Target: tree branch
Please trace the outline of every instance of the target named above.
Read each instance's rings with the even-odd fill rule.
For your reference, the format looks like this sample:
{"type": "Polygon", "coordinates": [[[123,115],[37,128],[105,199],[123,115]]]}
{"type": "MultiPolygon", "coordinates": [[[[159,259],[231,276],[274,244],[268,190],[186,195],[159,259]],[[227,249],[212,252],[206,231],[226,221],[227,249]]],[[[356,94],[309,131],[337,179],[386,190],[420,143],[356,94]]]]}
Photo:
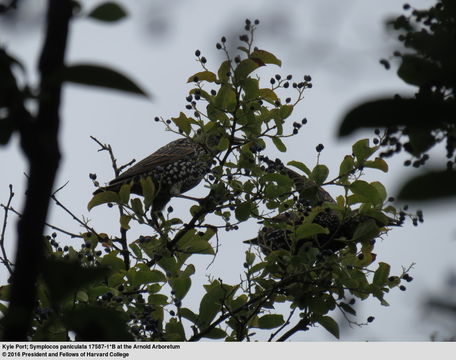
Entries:
{"type": "Polygon", "coordinates": [[[12,199],[13,198],[15,194],[14,194],[12,185],[10,183],[9,188],[10,192],[8,201],[6,206],[2,206],[4,207],[5,214],[4,212],[4,218],[1,235],[0,236],[0,247],[2,252],[2,256],[1,260],[7,269],[10,275],[12,274],[11,262],[8,259],[4,245],[5,241],[5,234],[7,225],[8,215],[9,210],[12,199]]]}
{"type": "Polygon", "coordinates": [[[64,56],[66,48],[69,24],[72,12],[72,4],[70,0],[48,0],[47,25],[45,39],[39,62],[40,82],[39,110],[36,118],[16,116],[21,137],[21,146],[29,162],[29,177],[27,187],[27,194],[22,217],[18,223],[18,241],[14,271],[12,277],[12,283],[9,307],[4,319],[4,327],[3,340],[10,341],[20,341],[27,340],[27,335],[30,329],[37,298],[36,291],[36,280],[41,270],[44,254],[43,232],[47,215],[51,193],[60,159],[60,154],[58,142],[58,134],[60,119],[59,113],[62,83],[55,75],[64,67],[64,56]]]}

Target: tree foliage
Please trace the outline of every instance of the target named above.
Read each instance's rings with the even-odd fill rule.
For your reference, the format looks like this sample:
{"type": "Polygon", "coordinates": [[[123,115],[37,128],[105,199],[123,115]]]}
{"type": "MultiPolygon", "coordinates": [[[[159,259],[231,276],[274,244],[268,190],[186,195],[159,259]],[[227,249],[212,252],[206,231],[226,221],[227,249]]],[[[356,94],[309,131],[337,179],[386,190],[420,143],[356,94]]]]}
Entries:
{"type": "MultiPolygon", "coordinates": [[[[404,50],[394,52],[400,63],[396,74],[406,83],[418,88],[413,97],[402,97],[398,95],[369,101],[354,108],[346,115],[341,124],[339,134],[344,136],[360,128],[372,127],[385,128],[385,134],[380,140],[380,144],[384,149],[381,155],[386,158],[404,150],[412,157],[403,164],[417,168],[424,165],[430,159],[429,151],[438,143],[445,143],[447,161],[445,169],[431,169],[426,174],[417,176],[406,181],[399,193],[399,197],[405,200],[419,200],[442,199],[456,195],[454,166],[456,141],[456,104],[455,100],[456,72],[456,53],[455,42],[456,30],[454,25],[456,18],[456,6],[452,0],[440,0],[428,9],[421,10],[413,9],[408,4],[404,5],[405,14],[390,22],[396,31],[400,32],[398,39],[403,44],[404,50]]],[[[389,70],[390,64],[384,59],[380,62],[389,70]]]]}
{"type": "MultiPolygon", "coordinates": [[[[118,192],[99,192],[89,201],[88,209],[95,216],[96,206],[118,207],[120,234],[107,234],[90,227],[87,221],[80,220],[52,194],[53,201],[74,217],[86,230],[78,235],[60,229],[64,237],[70,236],[81,240],[81,247],[58,244],[57,233],[45,237],[46,260],[37,282],[38,298],[29,339],[69,341],[69,332],[74,332],[76,340],[122,340],[197,341],[203,339],[223,339],[227,341],[254,341],[259,330],[264,330],[271,340],[284,341],[297,332],[319,325],[338,338],[340,329],[332,314],[338,309],[350,323],[359,323],[353,304],[356,299],[362,300],[373,297],[386,307],[385,294],[409,278],[408,269],[397,275],[390,274],[390,266],[374,252],[376,238],[386,234],[388,224],[401,224],[407,215],[393,206],[382,183],[362,180],[367,171],[388,171],[388,164],[378,154],[380,148],[366,139],[359,140],[342,160],[336,176],[331,178],[329,168],[319,161],[323,145],[317,147],[317,164],[310,167],[297,159],[286,164],[300,171],[296,179],[280,159],[272,160],[266,155],[272,146],[285,154],[287,137],[297,136],[308,120],[294,121],[297,105],[302,101],[304,92],[313,87],[309,74],[301,80],[294,80],[293,76],[276,74],[266,83],[260,78],[263,67],[277,68],[283,64],[274,54],[253,46],[253,36],[259,22],[247,20],[238,55],[234,56],[226,51],[226,40],[223,36],[215,46],[226,54],[226,60],[214,68],[209,67],[207,60],[198,49],[195,54],[203,70],[190,76],[187,110],[170,119],[156,119],[168,130],[179,136],[193,138],[199,135],[217,135],[219,151],[209,175],[203,180],[208,194],[188,209],[188,219],[173,218],[172,206],[156,223],[149,210],[157,190],[150,178],[142,178],[143,197],[132,195],[130,184],[123,185],[118,192]],[[208,279],[197,308],[190,308],[188,296],[197,268],[192,264],[197,255],[217,256],[218,243],[222,241],[221,230],[238,231],[249,220],[261,221],[261,227],[285,232],[288,244],[268,251],[253,245],[244,252],[245,260],[239,283],[228,283],[217,277],[208,279]],[[359,219],[349,232],[338,232],[318,223],[316,219],[324,213],[334,213],[341,225],[355,216],[359,219]],[[312,200],[324,188],[337,188],[341,194],[335,199],[312,200]],[[129,230],[141,226],[147,226],[143,236],[131,238],[129,230]],[[273,218],[283,215],[292,220],[277,222],[273,218]],[[241,144],[234,143],[234,138],[243,139],[241,144]],[[309,180],[313,186],[302,188],[309,180]],[[279,304],[287,311],[276,310],[279,304]]],[[[74,81],[144,94],[142,89],[124,76],[96,66],[67,67],[61,81],[74,81]]],[[[120,20],[126,13],[107,2],[88,14],[93,18],[107,21],[120,20]]],[[[8,303],[10,284],[0,287],[0,300],[8,303]]],[[[98,142],[103,147],[115,160],[111,147],[98,142]]],[[[116,176],[120,169],[113,160],[116,176]]],[[[7,311],[7,305],[1,304],[0,311],[7,311]]],[[[3,55],[10,65],[16,62],[3,55]]],[[[97,187],[96,175],[90,176],[97,187]]],[[[4,211],[12,211],[8,204],[4,211]]]]}

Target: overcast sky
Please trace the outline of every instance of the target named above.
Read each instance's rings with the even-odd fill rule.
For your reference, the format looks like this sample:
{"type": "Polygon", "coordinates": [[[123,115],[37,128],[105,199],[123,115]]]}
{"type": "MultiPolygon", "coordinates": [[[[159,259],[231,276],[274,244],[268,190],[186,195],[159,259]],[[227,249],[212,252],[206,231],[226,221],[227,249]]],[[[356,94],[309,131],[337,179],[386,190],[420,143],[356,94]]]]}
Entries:
{"type": "MultiPolygon", "coordinates": [[[[107,154],[99,152],[90,135],[112,145],[120,163],[141,159],[177,137],[152,120],[156,116],[171,117],[184,110],[185,98],[189,89],[185,79],[200,69],[194,58],[194,50],[199,48],[208,61],[208,66],[215,70],[222,59],[214,45],[223,34],[235,46],[246,17],[262,20],[257,35],[257,46],[272,52],[282,59],[281,74],[312,75],[314,86],[295,112],[293,121],[308,117],[309,123],[298,135],[287,142],[288,152],[280,155],[284,161],[299,160],[312,167],[316,160],[315,146],[320,143],[326,145],[320,159],[336,175],[343,156],[351,153],[351,145],[356,139],[372,136],[367,132],[360,132],[342,141],[335,137],[338,122],[352,105],[375,96],[390,93],[411,93],[413,89],[403,84],[397,77],[394,70],[386,71],[379,63],[379,58],[388,58],[397,44],[383,26],[387,18],[402,11],[402,1],[346,0],[261,1],[257,0],[205,1],[201,0],[123,1],[131,16],[117,25],[105,25],[82,17],[72,23],[67,63],[89,62],[109,65],[128,74],[153,95],[151,100],[114,92],[66,84],[62,109],[61,147],[63,155],[56,188],[69,181],[66,188],[59,193],[59,198],[77,214],[91,217],[93,226],[100,232],[113,233],[117,231],[117,212],[100,206],[87,213],[86,207],[94,188],[87,174],[96,172],[101,183],[113,178],[107,154]]],[[[411,274],[415,279],[404,293],[395,288],[387,297],[390,307],[383,307],[376,301],[365,301],[358,305],[359,320],[364,321],[369,316],[375,316],[375,321],[365,328],[343,329],[341,340],[428,340],[433,332],[445,337],[447,328],[424,311],[421,304],[429,294],[442,294],[446,275],[453,268],[455,243],[454,207],[440,203],[436,206],[425,206],[425,222],[416,229],[408,222],[403,228],[394,230],[376,245],[377,260],[391,263],[394,273],[399,273],[402,266],[416,265],[411,274]]],[[[35,63],[42,39],[41,9],[44,0],[27,1],[34,11],[24,12],[17,25],[1,26],[0,43],[6,43],[9,50],[27,64],[29,80],[35,81],[35,63]]],[[[253,222],[242,226],[240,231],[221,234],[221,249],[213,265],[205,270],[212,258],[198,256],[196,283],[207,275],[221,277],[228,283],[238,282],[246,248],[241,241],[255,235],[258,225],[253,222]]],[[[8,184],[14,184],[16,195],[13,206],[20,210],[23,198],[26,164],[18,149],[18,137],[0,150],[0,157],[3,171],[0,180],[0,202],[6,203],[8,195],[8,184]]],[[[401,164],[406,157],[399,156],[390,162],[390,173],[371,172],[370,178],[382,181],[392,196],[408,172],[401,164]]],[[[53,206],[48,222],[77,232],[81,230],[65,213],[53,206]]],[[[292,340],[333,340],[324,330],[316,328],[296,336],[292,340]]],[[[190,203],[185,200],[171,200],[177,216],[187,216],[190,203]]],[[[201,285],[195,284],[185,300],[194,305],[202,293],[201,285]]],[[[9,249],[11,253],[14,240],[14,222],[10,220],[8,233],[9,249]]],[[[433,1],[408,1],[415,7],[429,6],[433,1]]],[[[200,186],[187,194],[197,196],[205,194],[204,187],[200,186]]],[[[101,2],[86,0],[86,11],[101,2]]],[[[280,156],[271,149],[267,150],[271,157],[280,156]]],[[[0,269],[0,278],[5,281],[5,271],[0,269]]]]}

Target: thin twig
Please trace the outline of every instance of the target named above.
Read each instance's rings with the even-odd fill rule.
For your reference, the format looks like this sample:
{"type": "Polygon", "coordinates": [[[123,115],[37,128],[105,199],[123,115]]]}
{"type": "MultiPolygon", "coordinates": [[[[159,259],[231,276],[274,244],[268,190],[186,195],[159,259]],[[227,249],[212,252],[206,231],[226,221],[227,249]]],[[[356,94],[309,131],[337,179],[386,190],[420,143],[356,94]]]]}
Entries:
{"type": "MultiPolygon", "coordinates": [[[[46,222],[45,225],[52,229],[60,232],[64,234],[68,235],[72,238],[82,238],[84,237],[79,234],[76,234],[63,229],[51,224],[46,222]]],[[[22,217],[22,214],[12,207],[13,206],[8,207],[3,204],[0,204],[0,206],[6,210],[10,211],[19,217],[22,217]]]]}
{"type": "Polygon", "coordinates": [[[309,324],[309,320],[307,318],[303,318],[292,328],[289,330],[276,341],[281,342],[282,342],[286,340],[297,332],[302,330],[306,330],[309,324]]]}
{"type": "Polygon", "coordinates": [[[268,342],[271,342],[275,336],[287,326],[290,324],[290,321],[296,310],[296,308],[293,308],[284,324],[276,331],[275,332],[271,334],[270,339],[269,337],[268,342]]]}
{"type": "Polygon", "coordinates": [[[6,206],[1,205],[4,209],[4,218],[2,230],[0,237],[0,247],[2,252],[2,256],[1,260],[2,262],[5,266],[10,274],[11,276],[12,272],[11,263],[8,258],[6,252],[4,245],[5,245],[5,235],[8,217],[8,213],[11,202],[15,194],[14,195],[13,188],[13,187],[10,183],[9,188],[9,198],[6,206]]]}
{"type": "MultiPolygon", "coordinates": [[[[96,231],[85,222],[81,220],[73,213],[58,200],[55,195],[51,195],[51,199],[56,203],[56,205],[60,207],[66,212],[76,221],[86,229],[97,236],[97,238],[101,239],[104,241],[106,240],[100,236],[96,231]]],[[[76,236],[79,237],[81,236],[76,236]]]]}
{"type": "MultiPolygon", "coordinates": [[[[111,145],[101,143],[98,139],[93,136],[89,137],[96,142],[100,147],[99,151],[108,151],[111,161],[112,167],[114,171],[115,177],[119,176],[122,170],[127,167],[134,163],[136,160],[134,159],[128,163],[119,167],[117,165],[117,161],[113,151],[111,145]]],[[[127,229],[120,227],[120,237],[118,240],[122,247],[121,255],[123,257],[126,270],[130,269],[130,254],[128,248],[127,233],[127,229]]],[[[120,216],[121,218],[124,214],[124,209],[120,204],[118,207],[120,216]]]]}

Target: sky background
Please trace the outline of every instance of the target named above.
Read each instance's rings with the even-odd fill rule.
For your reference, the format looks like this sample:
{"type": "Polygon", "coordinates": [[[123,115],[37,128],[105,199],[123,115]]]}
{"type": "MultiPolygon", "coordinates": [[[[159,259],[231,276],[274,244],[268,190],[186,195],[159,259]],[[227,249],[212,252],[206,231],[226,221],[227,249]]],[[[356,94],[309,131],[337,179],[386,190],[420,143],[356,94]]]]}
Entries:
{"type": "MultiPolygon", "coordinates": [[[[414,89],[399,81],[394,69],[387,71],[379,63],[379,58],[389,58],[398,45],[394,36],[386,30],[385,20],[402,12],[402,2],[395,0],[323,0],[281,1],[250,0],[212,1],[194,0],[122,1],[131,16],[113,26],[80,17],[72,23],[66,63],[95,63],[107,65],[126,73],[153,96],[150,100],[118,92],[65,84],[62,107],[61,146],[63,156],[55,188],[69,181],[68,185],[57,195],[76,215],[90,217],[91,223],[99,232],[114,233],[118,231],[117,210],[99,206],[88,213],[86,207],[94,187],[87,174],[96,173],[101,184],[113,178],[108,154],[97,152],[98,147],[90,138],[91,134],[103,142],[111,144],[120,164],[126,163],[133,158],[139,160],[177,137],[152,120],[155,116],[172,117],[184,110],[189,87],[185,79],[200,70],[193,53],[198,48],[208,60],[208,67],[216,70],[223,57],[214,45],[224,34],[234,50],[246,18],[260,19],[261,23],[256,34],[256,45],[277,55],[282,61],[282,68],[274,69],[274,73],[312,76],[313,85],[295,111],[288,125],[305,117],[310,121],[298,135],[287,140],[288,153],[280,154],[268,147],[267,154],[271,157],[281,156],[283,161],[298,160],[313,168],[316,161],[315,145],[322,143],[326,146],[319,160],[329,167],[332,175],[336,176],[340,162],[356,140],[372,136],[372,132],[358,132],[347,139],[339,140],[336,136],[338,123],[350,107],[370,98],[391,93],[412,94],[414,89]]],[[[386,298],[391,306],[383,307],[373,299],[356,304],[361,323],[369,316],[375,316],[375,322],[361,328],[342,327],[341,340],[352,341],[427,341],[435,332],[441,339],[452,334],[452,324],[425,309],[423,303],[429,295],[455,295],[448,292],[448,274],[453,271],[456,231],[454,220],[454,204],[439,203],[412,206],[412,210],[424,208],[425,223],[416,228],[409,222],[402,228],[392,231],[376,244],[377,261],[390,262],[393,273],[400,273],[401,267],[416,263],[411,273],[415,280],[408,284],[405,292],[394,289],[386,298]]],[[[198,270],[191,291],[184,300],[184,306],[196,307],[203,291],[200,284],[210,275],[223,278],[226,283],[238,282],[247,248],[241,241],[255,236],[259,226],[254,222],[242,224],[238,232],[221,233],[221,248],[213,264],[205,269],[213,259],[206,256],[198,256],[195,264],[198,270]]],[[[6,44],[9,51],[23,61],[28,69],[27,80],[36,82],[36,61],[42,41],[44,0],[24,1],[16,20],[0,23],[0,43],[6,44]]],[[[13,184],[16,195],[12,206],[21,210],[27,168],[15,137],[7,146],[0,149],[0,160],[3,170],[0,179],[0,202],[6,203],[8,196],[8,184],[13,184]]],[[[402,167],[406,155],[400,155],[389,161],[390,171],[387,175],[373,169],[366,178],[382,181],[393,197],[401,184],[408,174],[420,172],[402,167]]],[[[75,232],[82,231],[60,208],[52,207],[48,222],[75,232]]],[[[334,340],[324,329],[313,328],[309,331],[293,336],[292,340],[334,340]]],[[[173,199],[171,203],[177,217],[188,217],[189,200],[173,199]]],[[[13,254],[15,218],[11,214],[7,235],[9,253],[13,254]]],[[[437,149],[430,154],[436,166],[444,159],[443,149],[437,149]]],[[[408,1],[414,7],[429,7],[433,0],[408,1]]],[[[191,196],[203,196],[207,190],[201,185],[187,194],[191,196]]],[[[91,9],[101,1],[83,0],[85,12],[91,9]]],[[[5,269],[0,269],[0,280],[4,283],[7,275],[5,269]]],[[[58,240],[64,243],[64,237],[59,235],[58,240]]]]}

